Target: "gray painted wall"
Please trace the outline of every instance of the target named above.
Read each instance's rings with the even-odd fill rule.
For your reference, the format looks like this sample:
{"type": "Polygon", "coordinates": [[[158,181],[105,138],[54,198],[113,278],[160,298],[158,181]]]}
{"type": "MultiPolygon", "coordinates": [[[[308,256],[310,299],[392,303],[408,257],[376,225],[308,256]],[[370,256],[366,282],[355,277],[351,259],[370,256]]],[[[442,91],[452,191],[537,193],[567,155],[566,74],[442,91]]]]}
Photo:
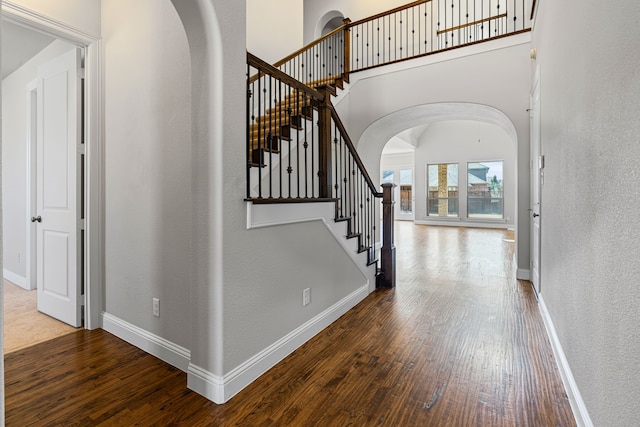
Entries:
{"type": "Polygon", "coordinates": [[[640,4],[636,2],[617,4],[595,0],[568,0],[559,2],[543,0],[540,4],[533,40],[540,68],[542,147],[545,158],[545,181],[542,191],[542,238],[541,291],[574,376],[595,426],[623,426],[640,425],[640,378],[637,371],[640,366],[640,289],[638,282],[640,243],[638,236],[640,190],[639,184],[640,134],[640,58],[633,50],[640,39],[640,4]]]}
{"type": "Polygon", "coordinates": [[[131,3],[126,0],[107,0],[102,5],[102,30],[105,58],[105,311],[117,317],[184,347],[188,348],[189,310],[191,185],[189,172],[191,153],[190,88],[191,83],[187,40],[176,11],[168,1],[142,0],[131,3]],[[152,300],[155,296],[160,299],[160,317],[152,316],[152,300]]]}

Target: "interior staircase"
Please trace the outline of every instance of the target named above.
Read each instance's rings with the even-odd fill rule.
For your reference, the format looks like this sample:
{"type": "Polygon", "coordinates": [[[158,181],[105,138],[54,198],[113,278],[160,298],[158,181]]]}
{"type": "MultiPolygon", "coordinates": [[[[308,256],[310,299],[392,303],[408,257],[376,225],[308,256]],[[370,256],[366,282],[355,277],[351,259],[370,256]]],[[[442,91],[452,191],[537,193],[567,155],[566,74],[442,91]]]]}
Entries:
{"type": "Polygon", "coordinates": [[[349,240],[357,238],[357,252],[367,252],[367,265],[378,265],[378,253],[381,258],[377,271],[380,285],[395,286],[395,249],[393,241],[393,184],[378,185],[373,183],[331,101],[349,80],[349,74],[531,30],[523,1],[519,0],[426,0],[411,3],[355,22],[345,19],[344,25],[272,65],[268,64],[251,54],[247,54],[247,201],[253,204],[270,204],[330,202],[335,204],[334,222],[347,224],[343,235],[349,240]]]}

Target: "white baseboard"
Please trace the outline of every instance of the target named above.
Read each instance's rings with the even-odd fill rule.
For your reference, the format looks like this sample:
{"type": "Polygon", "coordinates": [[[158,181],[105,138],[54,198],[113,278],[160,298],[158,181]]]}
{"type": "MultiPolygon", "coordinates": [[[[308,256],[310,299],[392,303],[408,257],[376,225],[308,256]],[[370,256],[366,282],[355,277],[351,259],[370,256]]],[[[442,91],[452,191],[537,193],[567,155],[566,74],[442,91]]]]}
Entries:
{"type": "Polygon", "coordinates": [[[516,278],[519,280],[525,280],[530,281],[531,279],[531,271],[528,269],[522,269],[518,268],[516,272],[516,278]]]}
{"type": "Polygon", "coordinates": [[[3,278],[24,289],[29,290],[30,290],[27,284],[26,278],[4,268],[3,271],[3,278]]]}
{"type": "Polygon", "coordinates": [[[413,222],[418,225],[444,226],[453,227],[485,228],[494,229],[508,229],[513,228],[513,224],[508,224],[501,221],[492,222],[472,221],[466,221],[459,219],[420,219],[413,222]]]}
{"type": "Polygon", "coordinates": [[[136,326],[108,313],[103,313],[103,329],[173,366],[186,372],[189,366],[190,358],[190,351],[163,338],[136,326]]]}
{"type": "Polygon", "coordinates": [[[226,402],[260,376],[332,323],[365,298],[369,293],[369,287],[367,283],[326,310],[260,352],[222,377],[213,374],[195,365],[190,365],[188,371],[188,387],[216,403],[221,404],[226,402]]]}
{"type": "Polygon", "coordinates": [[[552,347],[558,366],[563,383],[578,427],[593,427],[593,424],[588,413],[586,406],[576,383],[553,323],[542,296],[540,294],[538,300],[540,310],[552,347]]]}

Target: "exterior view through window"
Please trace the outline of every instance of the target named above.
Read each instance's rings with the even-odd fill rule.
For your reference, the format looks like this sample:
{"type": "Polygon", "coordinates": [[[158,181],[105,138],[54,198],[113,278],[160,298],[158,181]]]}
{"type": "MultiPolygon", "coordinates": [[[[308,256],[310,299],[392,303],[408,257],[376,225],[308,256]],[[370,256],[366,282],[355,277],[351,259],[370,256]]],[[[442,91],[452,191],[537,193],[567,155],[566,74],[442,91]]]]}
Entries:
{"type": "Polygon", "coordinates": [[[394,183],[394,171],[392,170],[384,170],[382,173],[382,183],[394,183]]]}
{"type": "Polygon", "coordinates": [[[459,213],[458,204],[459,206],[458,168],[458,164],[453,163],[449,164],[427,164],[427,180],[428,184],[427,201],[427,210],[428,216],[453,217],[458,217],[459,213]]]}
{"type": "Polygon", "coordinates": [[[472,163],[468,163],[468,180],[467,182],[468,218],[503,219],[504,215],[503,186],[503,161],[490,161],[492,162],[472,163]]]}
{"type": "Polygon", "coordinates": [[[405,214],[411,214],[413,210],[412,209],[412,188],[413,170],[409,169],[402,169],[399,171],[400,179],[400,213],[405,214]]]}

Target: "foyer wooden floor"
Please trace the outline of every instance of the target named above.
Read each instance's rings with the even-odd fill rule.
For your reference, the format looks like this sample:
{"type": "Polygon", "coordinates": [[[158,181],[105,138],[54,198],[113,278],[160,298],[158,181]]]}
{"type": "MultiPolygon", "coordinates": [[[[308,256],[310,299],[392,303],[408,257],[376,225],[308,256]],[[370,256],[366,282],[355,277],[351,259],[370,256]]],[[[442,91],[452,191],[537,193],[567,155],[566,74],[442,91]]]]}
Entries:
{"type": "Polygon", "coordinates": [[[507,231],[417,226],[407,223],[397,223],[398,288],[376,292],[226,404],[216,405],[186,389],[186,375],[103,331],[80,331],[6,356],[6,425],[11,426],[43,425],[114,426],[151,425],[204,426],[570,426],[575,424],[529,283],[516,281],[512,276],[513,237],[507,231]]]}

